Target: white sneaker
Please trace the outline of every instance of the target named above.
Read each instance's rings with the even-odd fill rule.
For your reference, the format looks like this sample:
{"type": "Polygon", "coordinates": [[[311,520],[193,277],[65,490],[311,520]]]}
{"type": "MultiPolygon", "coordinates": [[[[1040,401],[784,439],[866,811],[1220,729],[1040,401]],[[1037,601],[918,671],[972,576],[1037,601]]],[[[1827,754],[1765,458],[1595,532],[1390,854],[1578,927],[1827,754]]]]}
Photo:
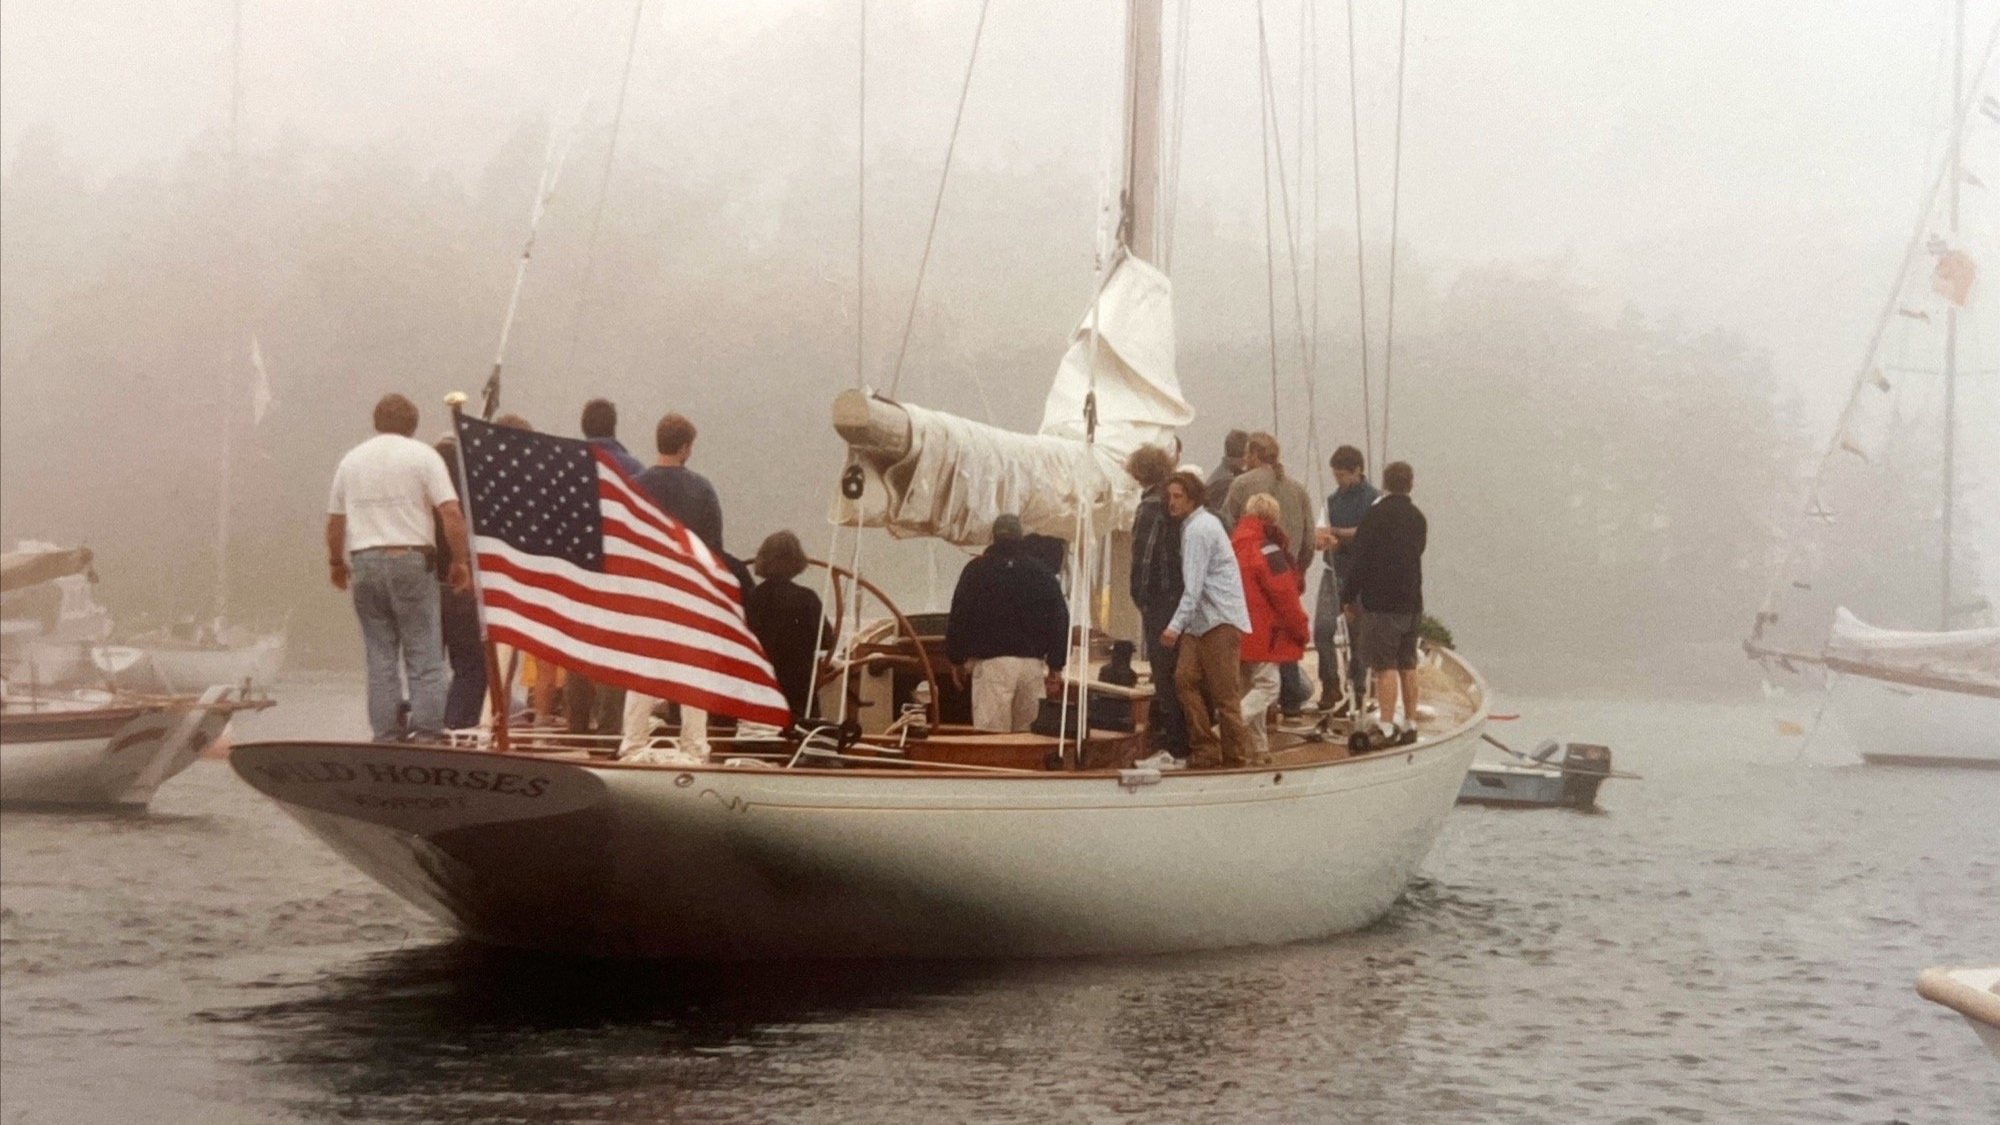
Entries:
{"type": "Polygon", "coordinates": [[[1134,766],[1138,768],[1149,768],[1157,770],[1179,770],[1185,768],[1185,761],[1174,757],[1169,751],[1161,750],[1152,755],[1134,762],[1134,766]]]}

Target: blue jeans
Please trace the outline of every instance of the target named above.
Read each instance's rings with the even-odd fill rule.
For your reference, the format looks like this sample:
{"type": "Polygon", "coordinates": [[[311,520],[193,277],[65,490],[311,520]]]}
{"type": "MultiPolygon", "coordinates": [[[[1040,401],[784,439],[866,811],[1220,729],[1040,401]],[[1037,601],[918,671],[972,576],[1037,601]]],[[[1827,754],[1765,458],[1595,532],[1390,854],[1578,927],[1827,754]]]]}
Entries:
{"type": "Polygon", "coordinates": [[[435,741],[442,731],[446,692],[438,584],[428,556],[418,550],[393,553],[366,550],[352,556],[350,585],[364,643],[367,665],[367,712],[375,741],[399,741],[406,737],[398,716],[407,678],[410,711],[408,737],[435,741]]]}
{"type": "Polygon", "coordinates": [[[478,613],[474,593],[455,594],[447,586],[439,589],[442,609],[442,638],[451,669],[450,685],[446,700],[444,723],[448,729],[465,729],[479,726],[487,690],[484,647],[480,639],[478,613]]]}

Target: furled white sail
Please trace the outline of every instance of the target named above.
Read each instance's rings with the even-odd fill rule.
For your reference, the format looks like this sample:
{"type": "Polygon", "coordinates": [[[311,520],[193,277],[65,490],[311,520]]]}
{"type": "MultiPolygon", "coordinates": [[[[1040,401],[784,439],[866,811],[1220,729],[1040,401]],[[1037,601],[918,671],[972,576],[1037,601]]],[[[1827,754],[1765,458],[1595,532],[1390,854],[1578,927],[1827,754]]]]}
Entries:
{"type": "Polygon", "coordinates": [[[1069,539],[1076,534],[1079,512],[1086,510],[1096,533],[1129,526],[1139,490],[1121,468],[1131,452],[1148,443],[1172,449],[1175,431],[1193,421],[1194,412],[1182,396],[1176,372],[1171,286],[1164,273],[1128,254],[1121,259],[1074,333],[1046,401],[1039,434],[1023,434],[904,404],[910,428],[908,447],[893,454],[856,451],[866,479],[862,499],[838,501],[834,517],[841,522],[885,529],[897,536],[933,536],[969,546],[989,542],[993,520],[1005,512],[1019,515],[1027,531],[1069,539]],[[1094,391],[1097,417],[1095,441],[1090,441],[1087,404],[1094,391]]]}

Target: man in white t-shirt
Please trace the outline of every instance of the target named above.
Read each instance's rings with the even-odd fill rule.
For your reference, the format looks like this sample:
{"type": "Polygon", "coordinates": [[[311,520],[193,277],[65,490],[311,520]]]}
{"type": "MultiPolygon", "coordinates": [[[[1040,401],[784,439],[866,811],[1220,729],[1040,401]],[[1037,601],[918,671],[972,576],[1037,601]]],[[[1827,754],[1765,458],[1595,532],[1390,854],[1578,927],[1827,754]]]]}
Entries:
{"type": "Polygon", "coordinates": [[[447,687],[442,645],[435,552],[446,551],[450,587],[460,593],[470,588],[465,521],[448,469],[437,451],[414,438],[420,415],[411,400],[394,393],[384,396],[373,409],[377,435],[350,450],[338,465],[331,489],[325,533],[332,586],[352,594],[363,637],[368,671],[366,706],[375,741],[436,740],[441,736],[447,687]],[[407,732],[398,718],[406,678],[410,712],[407,732]],[[447,542],[437,543],[436,528],[441,522],[447,542]]]}

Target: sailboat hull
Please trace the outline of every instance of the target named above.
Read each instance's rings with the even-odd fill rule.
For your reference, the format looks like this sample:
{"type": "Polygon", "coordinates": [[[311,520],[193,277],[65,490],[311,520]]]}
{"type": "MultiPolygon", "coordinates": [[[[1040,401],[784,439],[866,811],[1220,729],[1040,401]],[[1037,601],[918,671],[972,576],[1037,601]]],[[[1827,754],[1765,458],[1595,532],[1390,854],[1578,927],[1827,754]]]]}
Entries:
{"type": "Polygon", "coordinates": [[[6,716],[0,719],[0,805],[21,806],[144,807],[159,786],[194,762],[200,749],[221,735],[229,720],[230,709],[202,704],[176,707],[118,708],[6,716]]]}
{"type": "Polygon", "coordinates": [[[2000,769],[2000,698],[1848,673],[1835,676],[1828,686],[1832,708],[1862,758],[1871,764],[2000,769]]]}
{"type": "Polygon", "coordinates": [[[1288,771],[943,776],[871,771],[628,767],[472,751],[325,743],[260,743],[235,748],[233,768],[351,862],[419,907],[479,939],[504,945],[607,956],[724,959],[831,957],[1037,957],[1173,951],[1286,942],[1350,931],[1378,919],[1399,896],[1433,843],[1476,749],[1483,718],[1413,749],[1288,771]]]}
{"type": "Polygon", "coordinates": [[[198,691],[212,685],[240,685],[247,682],[267,688],[277,679],[284,662],[287,638],[283,633],[256,635],[243,644],[226,647],[178,647],[161,641],[141,646],[163,682],[173,691],[198,691]]]}

